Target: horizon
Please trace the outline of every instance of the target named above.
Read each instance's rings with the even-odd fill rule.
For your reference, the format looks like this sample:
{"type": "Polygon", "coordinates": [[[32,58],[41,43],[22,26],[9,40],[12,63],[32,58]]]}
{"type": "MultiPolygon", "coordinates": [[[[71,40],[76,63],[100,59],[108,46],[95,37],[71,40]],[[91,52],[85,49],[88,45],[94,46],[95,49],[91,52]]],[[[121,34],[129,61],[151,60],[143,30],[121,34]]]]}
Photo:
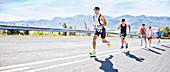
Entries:
{"type": "MultiPolygon", "coordinates": [[[[33,19],[21,20],[14,20],[17,21],[33,21],[46,20],[51,20],[55,18],[54,16],[52,19],[33,19]]],[[[150,17],[170,17],[170,16],[149,16],[145,15],[143,16],[150,17]]],[[[128,15],[130,14],[124,14],[126,15],[116,16],[118,17],[112,17],[110,16],[108,17],[115,18],[128,15]]],[[[80,15],[86,15],[84,14],[79,14],[72,16],[68,16],[71,17],[72,17],[80,15]]],[[[135,16],[133,15],[129,15],[132,16],[136,17],[138,16],[142,16],[144,15],[139,15],[135,16]]],[[[9,21],[0,21],[1,22],[11,22],[9,21]]],[[[59,17],[62,18],[69,18],[67,17],[59,17]]],[[[107,16],[109,15],[105,15],[103,16],[107,16]]],[[[55,16],[58,17],[60,16],[55,16]]],[[[89,13],[88,15],[90,15],[89,13]]],[[[91,16],[93,16],[92,14],[91,16]]]]}
{"type": "Polygon", "coordinates": [[[55,17],[71,17],[77,15],[82,15],[80,14],[87,15],[94,15],[94,13],[93,9],[95,6],[99,6],[101,10],[100,13],[104,15],[109,16],[113,18],[118,17],[124,15],[141,16],[139,15],[151,16],[166,17],[170,17],[170,14],[167,12],[170,12],[170,4],[169,6],[170,0],[150,0],[152,1],[144,0],[143,1],[137,0],[125,0],[121,1],[115,0],[117,1],[111,0],[104,0],[106,1],[98,0],[92,0],[94,1],[88,0],[47,0],[49,1],[45,0],[11,0],[9,1],[5,0],[1,0],[0,3],[0,21],[14,21],[29,20],[33,19],[37,20],[44,19],[50,20],[54,18],[55,17]]]}

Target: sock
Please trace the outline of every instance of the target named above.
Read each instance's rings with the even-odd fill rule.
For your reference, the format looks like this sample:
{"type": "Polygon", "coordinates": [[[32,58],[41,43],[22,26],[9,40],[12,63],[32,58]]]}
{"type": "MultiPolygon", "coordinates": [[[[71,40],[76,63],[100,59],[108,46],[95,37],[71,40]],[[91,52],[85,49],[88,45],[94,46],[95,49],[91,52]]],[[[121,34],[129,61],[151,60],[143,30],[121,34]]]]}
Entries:
{"type": "Polygon", "coordinates": [[[95,52],[95,49],[92,50],[95,52]]]}

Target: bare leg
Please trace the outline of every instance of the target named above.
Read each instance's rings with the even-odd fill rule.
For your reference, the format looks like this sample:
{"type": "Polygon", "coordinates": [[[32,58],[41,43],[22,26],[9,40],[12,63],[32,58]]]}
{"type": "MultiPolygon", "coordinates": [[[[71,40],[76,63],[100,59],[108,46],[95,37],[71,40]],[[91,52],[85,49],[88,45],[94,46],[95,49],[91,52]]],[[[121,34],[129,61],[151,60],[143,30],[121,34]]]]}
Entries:
{"type": "Polygon", "coordinates": [[[125,40],[123,40],[125,44],[126,46],[127,44],[125,40]]]}
{"type": "Polygon", "coordinates": [[[149,45],[151,45],[151,39],[147,40],[149,41],[149,45]]]}
{"type": "Polygon", "coordinates": [[[145,39],[145,47],[147,45],[147,41],[145,39]]]}
{"type": "Polygon", "coordinates": [[[102,41],[103,43],[107,43],[109,42],[104,39],[106,38],[103,38],[102,41]]]}
{"type": "Polygon", "coordinates": [[[93,49],[95,49],[96,45],[96,40],[98,37],[98,35],[94,34],[93,41],[93,49]]]}
{"type": "Polygon", "coordinates": [[[123,41],[124,36],[121,36],[121,43],[123,47],[124,39],[123,41]]]}
{"type": "Polygon", "coordinates": [[[142,41],[143,38],[141,36],[141,46],[143,43],[143,39],[142,41]]]}

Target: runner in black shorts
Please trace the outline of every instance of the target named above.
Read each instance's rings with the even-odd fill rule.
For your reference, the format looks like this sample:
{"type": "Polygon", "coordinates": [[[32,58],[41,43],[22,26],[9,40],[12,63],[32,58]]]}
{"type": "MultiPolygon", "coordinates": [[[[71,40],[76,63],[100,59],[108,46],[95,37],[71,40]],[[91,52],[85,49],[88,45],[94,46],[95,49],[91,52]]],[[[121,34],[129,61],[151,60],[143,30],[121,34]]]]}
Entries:
{"type": "Polygon", "coordinates": [[[125,38],[127,34],[126,31],[127,27],[129,27],[129,33],[131,33],[130,29],[130,25],[126,24],[125,23],[125,19],[122,19],[121,23],[122,22],[122,24],[120,24],[118,28],[117,27],[118,31],[120,29],[121,44],[123,45],[121,45],[121,49],[122,49],[124,48],[123,44],[125,43],[127,49],[128,47],[128,43],[126,43],[125,38]]]}
{"type": "Polygon", "coordinates": [[[161,36],[163,36],[163,34],[160,30],[159,28],[158,31],[156,33],[158,41],[157,45],[158,44],[159,46],[161,36]]]}
{"type": "Polygon", "coordinates": [[[101,32],[96,30],[95,33],[95,34],[99,36],[100,34],[102,39],[105,38],[106,34],[106,31],[104,27],[103,27],[101,32]]]}
{"type": "Polygon", "coordinates": [[[100,9],[99,7],[95,7],[94,12],[95,10],[95,16],[94,14],[93,19],[95,23],[95,28],[94,26],[95,33],[93,39],[93,52],[89,54],[94,55],[96,54],[95,50],[96,46],[96,39],[97,39],[99,35],[101,35],[102,41],[103,43],[107,43],[109,49],[111,45],[110,46],[110,41],[106,41],[105,38],[106,33],[106,29],[104,28],[107,24],[105,19],[104,16],[103,16],[99,13],[100,9]]]}

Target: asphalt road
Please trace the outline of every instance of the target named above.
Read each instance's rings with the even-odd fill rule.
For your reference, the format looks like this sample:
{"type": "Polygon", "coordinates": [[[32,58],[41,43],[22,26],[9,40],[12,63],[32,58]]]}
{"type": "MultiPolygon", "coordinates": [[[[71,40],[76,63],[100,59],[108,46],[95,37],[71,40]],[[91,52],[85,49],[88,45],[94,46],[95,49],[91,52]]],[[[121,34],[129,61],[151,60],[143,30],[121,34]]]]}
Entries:
{"type": "Polygon", "coordinates": [[[126,38],[126,39],[129,44],[129,49],[120,49],[120,39],[118,38],[107,37],[106,39],[111,41],[111,48],[107,48],[107,44],[103,44],[100,38],[97,39],[97,41],[96,58],[90,58],[89,52],[93,51],[92,50],[92,37],[7,37],[1,36],[0,39],[0,72],[170,72],[170,40],[166,39],[162,40],[160,45],[157,45],[157,40],[153,38],[151,47],[144,48],[139,46],[140,44],[140,39],[130,38],[126,38]]]}

